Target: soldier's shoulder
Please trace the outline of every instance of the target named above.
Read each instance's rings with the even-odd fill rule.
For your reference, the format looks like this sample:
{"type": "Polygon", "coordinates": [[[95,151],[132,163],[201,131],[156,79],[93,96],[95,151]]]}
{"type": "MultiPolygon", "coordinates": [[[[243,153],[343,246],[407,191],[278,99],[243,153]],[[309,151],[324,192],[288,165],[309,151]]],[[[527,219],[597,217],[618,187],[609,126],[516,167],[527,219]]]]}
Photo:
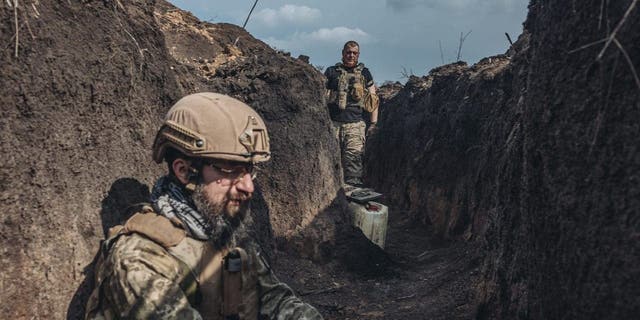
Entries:
{"type": "Polygon", "coordinates": [[[325,73],[326,74],[331,74],[336,73],[338,72],[337,67],[337,65],[332,65],[334,66],[330,66],[326,68],[325,73]]]}
{"type": "Polygon", "coordinates": [[[367,78],[369,79],[367,80],[373,80],[373,76],[369,69],[366,67],[364,67],[362,71],[362,74],[367,78]]]}
{"type": "MultiPolygon", "coordinates": [[[[162,274],[169,277],[173,277],[178,275],[181,268],[181,263],[163,247],[157,243],[139,234],[133,233],[132,234],[122,235],[112,247],[107,256],[102,267],[105,274],[112,274],[117,278],[122,277],[126,277],[129,272],[134,271],[138,274],[162,274]]],[[[124,281],[124,279],[116,280],[117,281],[124,281]]]]}
{"type": "Polygon", "coordinates": [[[169,253],[167,251],[163,246],[141,234],[135,233],[131,233],[129,234],[122,234],[116,241],[109,252],[109,255],[112,260],[127,259],[135,258],[136,259],[143,257],[148,259],[152,259],[155,257],[163,257],[169,253]]]}
{"type": "Polygon", "coordinates": [[[126,222],[121,232],[126,233],[136,233],[141,234],[166,248],[173,247],[182,241],[186,236],[186,230],[180,221],[176,218],[168,218],[151,211],[144,211],[135,214],[126,222]]]}

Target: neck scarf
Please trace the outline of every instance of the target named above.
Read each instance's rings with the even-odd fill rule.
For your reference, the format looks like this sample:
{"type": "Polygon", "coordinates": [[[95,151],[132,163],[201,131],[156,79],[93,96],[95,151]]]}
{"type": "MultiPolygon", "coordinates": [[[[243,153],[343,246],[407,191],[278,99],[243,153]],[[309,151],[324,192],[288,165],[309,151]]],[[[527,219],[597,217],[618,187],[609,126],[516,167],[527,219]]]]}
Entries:
{"type": "Polygon", "coordinates": [[[156,183],[153,188],[151,195],[151,200],[156,211],[163,216],[170,218],[176,217],[186,225],[191,236],[197,239],[204,240],[209,240],[212,229],[207,219],[198,212],[195,205],[191,199],[191,195],[179,184],[171,176],[162,176],[156,183]]]}

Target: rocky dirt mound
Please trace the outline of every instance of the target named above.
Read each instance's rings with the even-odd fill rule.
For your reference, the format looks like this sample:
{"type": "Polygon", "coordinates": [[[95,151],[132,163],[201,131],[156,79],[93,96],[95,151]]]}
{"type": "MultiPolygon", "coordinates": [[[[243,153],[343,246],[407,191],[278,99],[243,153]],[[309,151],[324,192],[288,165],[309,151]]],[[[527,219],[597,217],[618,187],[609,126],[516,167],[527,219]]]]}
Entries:
{"type": "Polygon", "coordinates": [[[380,121],[379,130],[367,149],[367,173],[370,182],[444,238],[476,239],[483,243],[486,254],[476,317],[480,319],[609,319],[635,318],[640,311],[640,262],[638,181],[640,173],[639,133],[640,111],[640,82],[637,77],[640,64],[640,11],[635,0],[613,2],[592,0],[579,3],[538,1],[531,2],[525,29],[531,34],[522,36],[507,56],[486,59],[471,67],[455,64],[435,69],[426,77],[410,79],[404,89],[389,101],[380,121]]]}
{"type": "Polygon", "coordinates": [[[346,247],[339,239],[348,237],[372,258],[383,257],[358,233],[352,229],[345,211],[345,198],[340,186],[340,167],[322,94],[323,78],[319,72],[307,64],[276,52],[237,26],[204,23],[160,0],[129,3],[118,1],[75,1],[46,2],[20,1],[17,8],[10,2],[0,3],[0,41],[3,45],[0,98],[4,117],[0,121],[1,151],[5,158],[0,171],[0,202],[3,212],[0,228],[1,301],[14,303],[2,303],[1,318],[76,318],[81,315],[91,276],[91,261],[106,228],[118,223],[129,204],[147,200],[150,186],[165,168],[150,160],[150,147],[165,111],[184,94],[200,91],[216,91],[231,95],[252,105],[265,119],[270,132],[273,158],[261,171],[252,214],[257,235],[272,256],[279,252],[321,260],[341,256],[346,247]]]}
{"type": "Polygon", "coordinates": [[[397,82],[389,82],[385,83],[377,89],[377,94],[380,100],[380,104],[381,108],[385,108],[388,102],[400,92],[404,87],[403,83],[397,82]]]}

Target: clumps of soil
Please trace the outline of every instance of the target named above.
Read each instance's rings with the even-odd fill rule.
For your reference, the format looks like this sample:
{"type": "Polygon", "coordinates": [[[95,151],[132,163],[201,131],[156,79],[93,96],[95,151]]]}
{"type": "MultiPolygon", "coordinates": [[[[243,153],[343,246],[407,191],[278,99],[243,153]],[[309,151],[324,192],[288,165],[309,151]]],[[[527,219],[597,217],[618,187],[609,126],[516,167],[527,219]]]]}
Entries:
{"type": "Polygon", "coordinates": [[[383,106],[404,88],[403,84],[399,82],[387,82],[380,86],[377,90],[377,94],[380,100],[380,105],[383,106]]]}

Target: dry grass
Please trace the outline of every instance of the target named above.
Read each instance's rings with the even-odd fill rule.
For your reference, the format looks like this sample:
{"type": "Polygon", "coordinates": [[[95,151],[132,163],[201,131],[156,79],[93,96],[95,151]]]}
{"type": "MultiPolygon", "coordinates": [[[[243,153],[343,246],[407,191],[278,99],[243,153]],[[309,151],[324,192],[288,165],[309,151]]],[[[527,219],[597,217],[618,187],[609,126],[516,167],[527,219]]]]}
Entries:
{"type": "Polygon", "coordinates": [[[14,0],[14,11],[15,31],[15,58],[18,58],[19,48],[19,30],[18,11],[18,0],[14,0]]]}
{"type": "Polygon", "coordinates": [[[601,59],[605,52],[608,47],[615,38],[615,37],[622,26],[626,21],[627,20],[629,15],[633,10],[637,4],[638,0],[633,0],[632,2],[623,16],[623,17],[618,24],[606,39],[606,42],[604,46],[598,55],[596,59],[599,60],[601,59]]]}
{"type": "MultiPolygon", "coordinates": [[[[640,79],[631,58],[623,46],[616,37],[617,34],[628,18],[631,13],[635,8],[639,0],[632,0],[632,1],[622,18],[611,33],[606,38],[595,41],[568,52],[569,54],[577,52],[603,42],[605,43],[603,47],[600,51],[595,60],[600,62],[611,43],[614,43],[623,55],[633,76],[638,89],[640,90],[640,79]]],[[[600,28],[604,10],[605,0],[602,0],[598,27],[600,28]]]]}
{"type": "Polygon", "coordinates": [[[608,5],[608,0],[602,0],[601,2],[600,13],[598,21],[598,28],[599,30],[602,26],[602,22],[604,11],[605,5],[605,1],[608,5]]]}
{"type": "Polygon", "coordinates": [[[33,32],[29,23],[29,18],[32,17],[39,18],[40,14],[36,6],[40,4],[38,0],[31,3],[32,13],[29,12],[29,6],[24,3],[20,4],[18,0],[5,0],[10,9],[13,9],[14,17],[14,33],[7,43],[0,52],[3,52],[13,45],[14,47],[14,57],[18,59],[20,44],[20,31],[25,25],[32,40],[37,39],[33,32]],[[22,22],[19,17],[22,13],[22,22]]]}
{"type": "Polygon", "coordinates": [[[640,80],[633,64],[633,62],[627,52],[617,39],[614,38],[613,41],[622,53],[627,63],[630,67],[633,76],[637,86],[640,90],[640,80]]]}
{"type": "Polygon", "coordinates": [[[630,14],[635,8],[639,0],[633,0],[627,9],[625,13],[620,21],[606,39],[605,44],[596,58],[596,61],[600,61],[610,44],[613,42],[623,54],[637,85],[637,86],[640,91],[640,80],[636,71],[633,63],[630,57],[620,42],[615,38],[618,32],[622,26],[627,20],[630,14]]]}

